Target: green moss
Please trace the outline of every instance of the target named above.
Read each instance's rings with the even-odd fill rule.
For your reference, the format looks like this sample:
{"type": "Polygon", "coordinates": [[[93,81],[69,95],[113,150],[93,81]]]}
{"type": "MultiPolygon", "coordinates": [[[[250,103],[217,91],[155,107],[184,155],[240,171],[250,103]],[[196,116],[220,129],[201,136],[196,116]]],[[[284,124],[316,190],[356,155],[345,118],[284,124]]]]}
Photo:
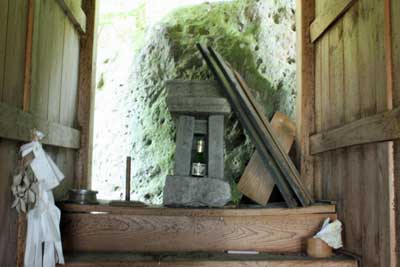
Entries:
{"type": "MultiPolygon", "coordinates": [[[[260,32],[260,23],[254,13],[255,0],[248,0],[244,1],[236,1],[211,4],[204,4],[197,6],[180,9],[169,16],[163,21],[163,25],[166,29],[168,37],[172,43],[173,53],[179,78],[202,79],[208,79],[213,78],[208,69],[204,64],[196,48],[196,44],[199,43],[210,45],[224,56],[246,79],[248,83],[256,92],[259,97],[261,102],[268,103],[268,101],[275,92],[267,78],[263,75],[261,65],[263,63],[256,60],[255,54],[257,47],[257,39],[260,32]]],[[[271,114],[276,109],[273,102],[268,105],[264,105],[266,114],[271,114]]]]}

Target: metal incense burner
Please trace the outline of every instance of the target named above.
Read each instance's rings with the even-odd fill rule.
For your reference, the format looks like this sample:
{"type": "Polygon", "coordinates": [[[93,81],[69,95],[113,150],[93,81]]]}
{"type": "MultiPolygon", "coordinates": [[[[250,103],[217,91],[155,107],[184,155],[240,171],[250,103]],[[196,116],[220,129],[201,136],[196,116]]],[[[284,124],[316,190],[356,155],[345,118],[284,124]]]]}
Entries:
{"type": "Polygon", "coordinates": [[[69,197],[67,201],[67,202],[72,203],[85,205],[83,204],[98,204],[97,197],[97,195],[98,191],[89,190],[85,189],[71,189],[73,190],[69,190],[69,197]]]}

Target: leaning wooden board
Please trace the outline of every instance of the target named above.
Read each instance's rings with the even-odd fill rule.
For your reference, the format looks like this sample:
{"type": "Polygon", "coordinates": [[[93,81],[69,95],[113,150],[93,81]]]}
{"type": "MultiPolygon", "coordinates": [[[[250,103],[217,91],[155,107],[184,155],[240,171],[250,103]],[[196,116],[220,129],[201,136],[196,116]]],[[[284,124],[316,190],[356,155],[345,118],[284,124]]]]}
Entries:
{"type": "Polygon", "coordinates": [[[312,204],[313,200],[301,182],[298,172],[272,132],[271,126],[258,107],[257,104],[251,96],[249,90],[243,80],[239,81],[232,69],[228,67],[223,58],[211,48],[207,48],[203,46],[199,45],[199,49],[210,68],[213,72],[225,91],[226,95],[232,106],[239,120],[250,136],[265,165],[271,172],[273,178],[286,202],[289,207],[295,207],[299,205],[306,206],[312,204]]]}
{"type": "MultiPolygon", "coordinates": [[[[266,205],[270,197],[275,184],[270,172],[263,163],[259,154],[256,150],[246,167],[242,176],[238,184],[239,191],[260,205],[266,205]]],[[[296,128],[294,123],[284,114],[280,112],[276,112],[271,122],[272,128],[286,153],[288,153],[294,142],[296,128]]]]}

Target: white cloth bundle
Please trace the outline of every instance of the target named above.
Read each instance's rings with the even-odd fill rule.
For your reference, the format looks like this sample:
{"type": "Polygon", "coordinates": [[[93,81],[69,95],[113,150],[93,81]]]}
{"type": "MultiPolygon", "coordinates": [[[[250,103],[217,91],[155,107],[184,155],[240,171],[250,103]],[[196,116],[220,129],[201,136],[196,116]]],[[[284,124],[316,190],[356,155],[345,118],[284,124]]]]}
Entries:
{"type": "MultiPolygon", "coordinates": [[[[33,152],[35,159],[31,162],[30,166],[38,181],[39,193],[35,207],[27,213],[28,224],[24,263],[26,267],[54,267],[57,263],[64,264],[64,260],[63,256],[59,226],[60,222],[60,211],[55,205],[52,189],[56,187],[64,178],[64,176],[56,165],[52,160],[45,152],[39,142],[35,140],[33,142],[23,145],[20,150],[23,157],[33,152]]],[[[36,136],[44,136],[41,133],[37,133],[36,136]]]]}

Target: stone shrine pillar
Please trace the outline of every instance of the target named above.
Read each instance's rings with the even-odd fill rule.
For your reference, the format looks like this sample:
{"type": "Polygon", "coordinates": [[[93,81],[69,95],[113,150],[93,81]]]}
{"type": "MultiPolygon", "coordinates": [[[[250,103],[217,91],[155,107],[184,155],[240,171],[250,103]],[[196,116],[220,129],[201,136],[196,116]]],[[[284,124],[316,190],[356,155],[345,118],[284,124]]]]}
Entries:
{"type": "Polygon", "coordinates": [[[193,81],[176,80],[167,82],[167,105],[169,110],[172,114],[176,121],[176,146],[174,174],[167,177],[164,189],[164,206],[197,207],[222,207],[231,200],[231,191],[229,183],[224,178],[224,116],[231,112],[230,106],[226,98],[224,98],[217,82],[215,81],[193,81]],[[191,176],[191,166],[193,157],[195,150],[195,146],[197,138],[204,138],[206,141],[206,158],[207,168],[205,177],[195,177],[191,176]]]}

